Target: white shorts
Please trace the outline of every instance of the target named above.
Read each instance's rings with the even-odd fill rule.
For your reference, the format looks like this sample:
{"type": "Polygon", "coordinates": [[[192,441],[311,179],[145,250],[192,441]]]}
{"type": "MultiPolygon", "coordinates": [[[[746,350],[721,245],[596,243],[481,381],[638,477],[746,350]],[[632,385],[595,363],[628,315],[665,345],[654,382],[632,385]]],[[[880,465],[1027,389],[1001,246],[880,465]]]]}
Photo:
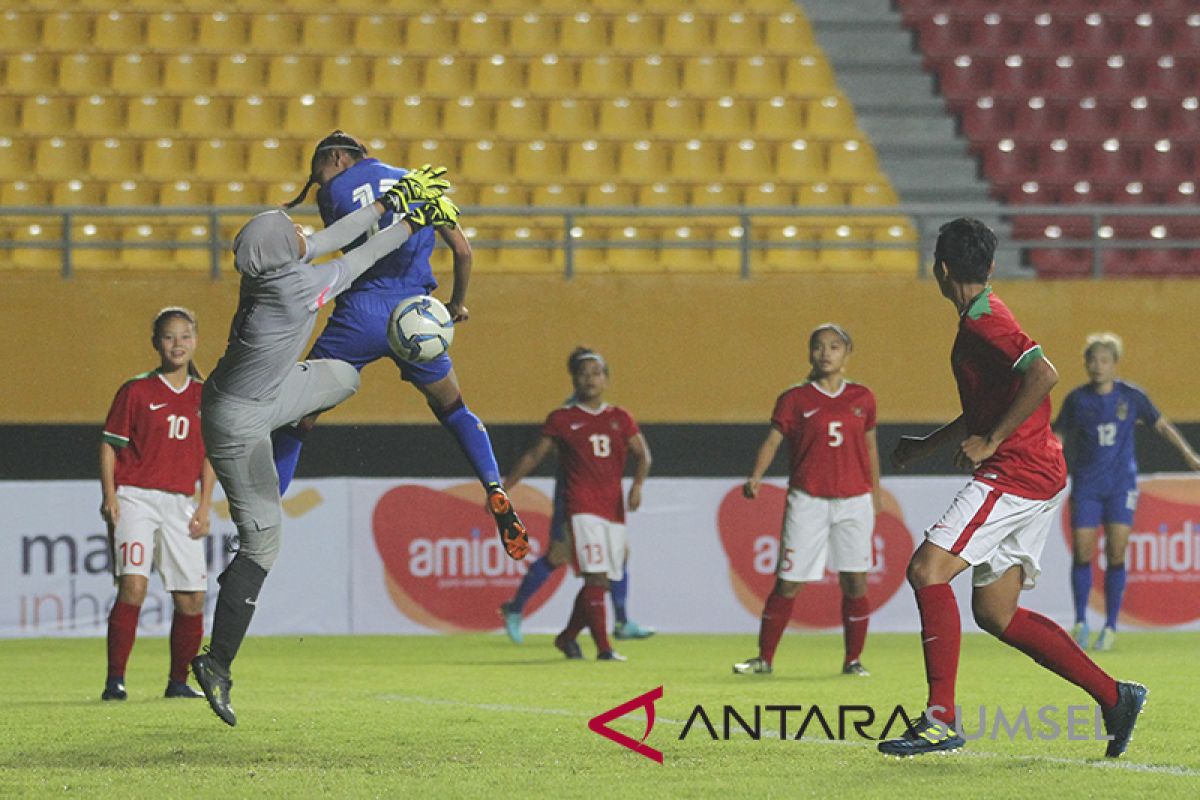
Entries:
{"type": "Polygon", "coordinates": [[[117,488],[119,517],[114,536],[114,572],[117,577],[124,575],[140,575],[149,577],[152,567],[160,573],[167,591],[205,591],[207,587],[207,568],[203,539],[191,539],[188,526],[195,509],[192,498],[181,494],[129,486],[117,488]]]}
{"type": "Polygon", "coordinates": [[[1040,555],[1067,494],[1065,489],[1052,498],[1044,500],[1029,499],[1008,493],[977,480],[973,480],[962,488],[940,520],[925,531],[925,538],[932,543],[963,559],[973,566],[973,586],[984,586],[997,581],[1010,567],[1019,566],[1023,568],[1023,589],[1033,588],[1040,573],[1040,555]]]}
{"type": "Polygon", "coordinates": [[[623,577],[626,551],[626,528],[624,524],[613,522],[596,515],[586,514],[572,515],[570,519],[578,568],[581,573],[605,573],[610,580],[619,580],[623,577]]]}
{"type": "Polygon", "coordinates": [[[787,497],[778,564],[776,574],[780,579],[791,582],[815,582],[823,578],[827,562],[832,572],[867,572],[872,564],[872,536],[874,524],[874,507],[870,493],[847,498],[823,498],[811,496],[798,489],[789,489],[787,497]]]}

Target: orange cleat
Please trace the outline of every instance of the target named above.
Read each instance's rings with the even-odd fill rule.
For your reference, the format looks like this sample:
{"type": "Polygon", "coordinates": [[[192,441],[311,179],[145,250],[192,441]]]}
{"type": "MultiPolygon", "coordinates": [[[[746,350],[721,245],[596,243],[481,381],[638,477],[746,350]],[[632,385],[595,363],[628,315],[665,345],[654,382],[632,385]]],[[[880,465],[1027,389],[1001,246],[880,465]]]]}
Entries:
{"type": "Polygon", "coordinates": [[[529,552],[530,546],[527,530],[514,509],[508,496],[499,485],[493,485],[488,488],[488,508],[496,520],[499,536],[508,556],[515,560],[523,560],[529,552]]]}

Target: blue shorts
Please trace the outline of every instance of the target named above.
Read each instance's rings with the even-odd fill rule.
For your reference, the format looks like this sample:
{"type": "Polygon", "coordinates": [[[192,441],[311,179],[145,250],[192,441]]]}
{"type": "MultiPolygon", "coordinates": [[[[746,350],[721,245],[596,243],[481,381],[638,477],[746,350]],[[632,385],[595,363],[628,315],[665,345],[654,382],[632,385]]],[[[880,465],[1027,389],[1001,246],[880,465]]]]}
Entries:
{"type": "Polygon", "coordinates": [[[387,340],[387,325],[391,312],[397,303],[408,295],[356,293],[352,298],[341,298],[309,354],[309,358],[328,358],[346,361],[359,370],[369,364],[382,358],[389,358],[399,367],[402,379],[417,385],[429,385],[447,376],[452,368],[452,363],[447,353],[432,361],[424,363],[412,363],[399,358],[391,349],[387,340]]]}
{"type": "Polygon", "coordinates": [[[1070,502],[1072,527],[1077,529],[1096,527],[1103,523],[1132,525],[1137,504],[1138,494],[1136,487],[1129,487],[1100,496],[1072,494],[1070,502]]]}
{"type": "Polygon", "coordinates": [[[553,509],[550,527],[550,542],[567,540],[569,520],[566,510],[565,480],[560,474],[556,480],[552,503],[553,509]]]}

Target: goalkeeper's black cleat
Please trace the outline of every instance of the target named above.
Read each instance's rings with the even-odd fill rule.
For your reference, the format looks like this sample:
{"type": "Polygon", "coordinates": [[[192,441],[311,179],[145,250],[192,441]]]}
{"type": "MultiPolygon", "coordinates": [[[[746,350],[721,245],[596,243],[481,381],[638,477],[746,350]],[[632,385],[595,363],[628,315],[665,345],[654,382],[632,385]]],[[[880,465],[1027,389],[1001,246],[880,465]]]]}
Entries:
{"type": "Polygon", "coordinates": [[[508,496],[499,484],[490,484],[488,488],[488,508],[495,519],[500,539],[508,556],[515,560],[524,559],[529,552],[530,546],[527,530],[514,509],[508,496]]]}
{"type": "Polygon", "coordinates": [[[192,672],[211,708],[222,721],[231,726],[236,726],[236,716],[230,702],[230,694],[232,683],[228,670],[220,667],[209,653],[196,656],[191,663],[192,672]]]}
{"type": "Polygon", "coordinates": [[[880,753],[901,757],[908,757],[936,753],[956,752],[965,746],[965,740],[953,727],[924,715],[916,725],[910,728],[899,738],[879,742],[877,748],[880,753]]]}
{"type": "Polygon", "coordinates": [[[1118,699],[1116,705],[1103,712],[1106,733],[1111,737],[1106,747],[1106,756],[1114,759],[1124,753],[1131,739],[1134,728],[1146,701],[1148,689],[1140,683],[1120,681],[1117,684],[1118,699]]]}

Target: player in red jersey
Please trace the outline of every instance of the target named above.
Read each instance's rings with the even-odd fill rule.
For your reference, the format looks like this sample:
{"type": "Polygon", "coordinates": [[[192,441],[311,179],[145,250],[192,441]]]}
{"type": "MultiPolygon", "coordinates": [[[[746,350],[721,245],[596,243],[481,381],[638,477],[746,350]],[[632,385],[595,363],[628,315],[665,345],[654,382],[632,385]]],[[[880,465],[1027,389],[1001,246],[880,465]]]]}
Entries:
{"type": "Polygon", "coordinates": [[[879,462],[876,438],[876,401],[869,388],[845,380],[845,370],[852,347],[851,336],[839,326],[829,322],[814,329],[809,338],[809,356],[812,369],[806,382],[788,389],[777,399],[769,430],[742,493],[749,499],[757,498],[762,478],[785,439],[789,446],[790,481],[780,544],[776,584],[762,611],[758,655],[732,666],[736,674],[771,674],[776,648],[791,617],[796,595],[805,584],[823,578],[827,560],[838,575],[843,597],[842,609],[845,649],[842,673],[863,676],[869,674],[860,661],[869,619],[866,574],[872,563],[872,534],[879,503],[879,462]]]}
{"type": "Polygon", "coordinates": [[[128,696],[124,684],[125,667],[136,637],[138,620],[152,566],[160,572],[166,589],[172,593],[175,608],[170,635],[171,663],[166,698],[200,698],[204,695],[186,684],[189,661],[197,654],[202,638],[207,569],[202,539],[209,534],[211,497],[216,477],[206,458],[199,425],[202,382],[192,360],[196,346],[196,321],[190,310],[168,306],[155,317],[151,342],[161,358],[160,368],[127,381],[116,394],[105,423],[100,451],[100,469],[103,498],[100,511],[108,527],[113,568],[119,590],[107,623],[108,674],[102,700],[124,700],[128,696]],[[199,503],[192,504],[198,480],[200,484],[199,503]]]}
{"type": "Polygon", "coordinates": [[[1040,571],[1039,557],[1065,497],[1066,469],[1060,444],[1050,429],[1051,409],[1048,394],[1058,379],[1057,371],[988,284],[994,265],[996,235],[979,220],[959,218],[940,228],[933,271],[942,295],[953,303],[959,315],[958,332],[950,357],[963,411],[959,417],[924,437],[903,437],[893,454],[893,462],[901,468],[946,446],[955,447],[955,465],[974,474],[939,521],[925,531],[925,540],[912,556],[906,575],[916,594],[929,692],[927,708],[919,723],[900,738],[881,742],[877,749],[886,754],[904,756],[959,749],[966,743],[956,725],[955,690],[961,633],[958,605],[948,582],[970,566],[973,570],[972,610],[978,626],[1089,693],[1101,707],[1109,740],[1105,754],[1114,758],[1125,751],[1146,694],[1144,685],[1115,681],[1089,658],[1066,631],[1049,618],[1019,606],[1020,590],[1034,587],[1040,571]]]}
{"type": "Polygon", "coordinates": [[[626,499],[630,512],[640,508],[642,487],[652,462],[649,448],[636,422],[626,410],[602,401],[608,382],[608,366],[599,354],[586,348],[576,348],[570,359],[575,400],[549,414],[536,443],[518,459],[503,484],[511,489],[541,463],[557,445],[566,497],[566,512],[574,545],[576,564],[584,580],[567,627],[555,638],[555,646],[570,659],[583,658],[576,638],[585,626],[589,628],[597,647],[599,660],[624,661],[624,657],[614,651],[608,641],[605,598],[610,582],[622,579],[627,551],[625,521],[626,500],[622,496],[622,477],[628,455],[634,459],[634,477],[626,499]]]}

